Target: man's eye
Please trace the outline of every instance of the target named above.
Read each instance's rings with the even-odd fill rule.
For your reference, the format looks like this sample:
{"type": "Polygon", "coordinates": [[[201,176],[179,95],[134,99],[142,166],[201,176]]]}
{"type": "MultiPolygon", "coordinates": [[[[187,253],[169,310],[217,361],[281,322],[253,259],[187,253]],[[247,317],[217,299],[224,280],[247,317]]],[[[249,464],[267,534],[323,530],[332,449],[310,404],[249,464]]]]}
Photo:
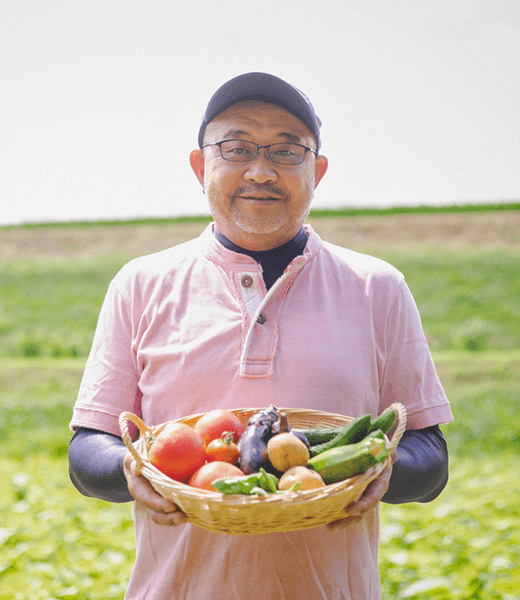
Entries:
{"type": "Polygon", "coordinates": [[[225,155],[231,158],[246,158],[250,157],[254,153],[253,150],[249,144],[237,141],[235,142],[227,142],[226,144],[222,145],[222,149],[225,155]]]}
{"type": "Polygon", "coordinates": [[[285,150],[276,150],[274,153],[275,156],[282,157],[292,157],[297,155],[296,153],[290,150],[285,150]]]}
{"type": "Polygon", "coordinates": [[[279,145],[276,145],[271,148],[270,154],[282,158],[292,158],[300,155],[301,151],[300,147],[290,144],[283,144],[279,145]]]}
{"type": "Polygon", "coordinates": [[[247,156],[251,154],[251,152],[248,148],[242,147],[235,147],[228,151],[231,153],[242,156],[247,156]]]}

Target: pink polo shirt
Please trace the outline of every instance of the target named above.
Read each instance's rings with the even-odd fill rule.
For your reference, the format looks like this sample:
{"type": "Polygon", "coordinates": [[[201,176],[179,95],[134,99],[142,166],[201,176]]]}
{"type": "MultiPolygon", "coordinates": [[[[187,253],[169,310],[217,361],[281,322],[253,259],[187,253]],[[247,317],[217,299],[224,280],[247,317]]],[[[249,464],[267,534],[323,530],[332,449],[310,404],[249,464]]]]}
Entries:
{"type": "MultiPolygon", "coordinates": [[[[82,426],[119,434],[118,417],[122,411],[135,412],[149,425],[217,408],[277,406],[311,408],[354,416],[369,413],[375,416],[395,401],[403,402],[408,412],[408,428],[416,429],[453,420],[450,407],[436,374],[414,301],[401,273],[383,261],[323,242],[310,226],[305,226],[309,238],[303,255],[296,258],[267,293],[260,265],[248,256],[227,250],[214,238],[211,224],[198,239],[130,262],[114,278],[105,298],[70,427],[82,426]]],[[[378,564],[379,516],[375,508],[360,523],[335,534],[319,528],[298,532],[245,536],[211,533],[189,524],[171,528],[155,525],[140,506],[134,504],[137,556],[126,598],[130,600],[203,600],[257,598],[301,600],[380,600],[378,564]]]]}

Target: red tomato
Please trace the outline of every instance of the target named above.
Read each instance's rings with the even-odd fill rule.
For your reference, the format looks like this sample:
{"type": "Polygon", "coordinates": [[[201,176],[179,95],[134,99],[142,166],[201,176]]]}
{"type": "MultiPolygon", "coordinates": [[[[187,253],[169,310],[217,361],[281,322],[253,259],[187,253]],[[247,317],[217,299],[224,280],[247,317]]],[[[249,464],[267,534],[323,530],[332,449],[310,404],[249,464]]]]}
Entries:
{"type": "Polygon", "coordinates": [[[190,486],[211,491],[217,491],[211,485],[212,481],[225,477],[243,476],[245,474],[239,468],[227,462],[217,461],[206,463],[193,474],[188,482],[190,486]]]}
{"type": "Polygon", "coordinates": [[[221,461],[236,464],[240,455],[237,445],[233,441],[233,432],[224,432],[220,438],[212,440],[206,447],[206,458],[208,462],[215,461],[221,461]]]}
{"type": "Polygon", "coordinates": [[[187,424],[177,423],[171,423],[164,428],[154,441],[149,451],[149,459],[152,464],[172,479],[183,482],[191,476],[199,467],[205,463],[205,444],[200,434],[187,424]]]}
{"type": "Polygon", "coordinates": [[[244,428],[239,418],[231,411],[223,409],[215,409],[205,414],[195,423],[194,428],[203,438],[206,446],[213,440],[221,437],[224,432],[229,431],[234,433],[234,442],[237,442],[239,437],[243,433],[244,428]]]}

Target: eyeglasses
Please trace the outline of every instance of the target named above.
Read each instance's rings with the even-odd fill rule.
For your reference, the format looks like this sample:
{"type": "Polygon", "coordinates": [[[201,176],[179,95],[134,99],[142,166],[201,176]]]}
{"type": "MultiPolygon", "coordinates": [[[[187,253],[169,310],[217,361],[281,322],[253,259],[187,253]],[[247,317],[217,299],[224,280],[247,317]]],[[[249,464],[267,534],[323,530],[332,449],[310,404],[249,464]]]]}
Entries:
{"type": "Polygon", "coordinates": [[[297,165],[302,163],[306,155],[309,151],[317,155],[315,151],[308,147],[299,144],[291,143],[277,143],[263,146],[249,141],[232,139],[203,145],[202,148],[209,146],[218,146],[223,159],[232,162],[248,162],[254,160],[258,155],[261,149],[266,149],[266,157],[274,163],[285,165],[297,165]]]}

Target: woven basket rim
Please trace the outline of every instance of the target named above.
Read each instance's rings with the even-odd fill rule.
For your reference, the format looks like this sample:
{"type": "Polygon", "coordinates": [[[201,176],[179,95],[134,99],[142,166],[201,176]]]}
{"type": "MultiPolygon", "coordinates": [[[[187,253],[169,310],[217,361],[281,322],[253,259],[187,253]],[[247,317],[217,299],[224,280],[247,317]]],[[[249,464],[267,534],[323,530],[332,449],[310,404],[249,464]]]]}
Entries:
{"type": "MultiPolygon", "coordinates": [[[[137,416],[128,412],[121,413],[120,423],[124,441],[136,460],[138,473],[142,473],[151,482],[170,489],[175,495],[199,499],[205,503],[233,507],[255,506],[259,504],[279,504],[307,502],[325,497],[343,493],[360,486],[365,486],[385,468],[401,437],[406,423],[406,410],[401,403],[393,403],[389,409],[397,410],[399,422],[391,441],[385,436],[390,456],[383,462],[373,466],[363,473],[336,483],[329,484],[322,488],[278,494],[270,494],[266,496],[230,495],[192,487],[187,484],[173,480],[163,473],[150,462],[147,456],[147,445],[152,437],[157,434],[170,423],[195,421],[206,413],[197,413],[149,427],[137,416]],[[139,427],[140,437],[134,444],[131,440],[125,423],[129,420],[139,427]]],[[[319,410],[282,407],[277,409],[280,412],[285,412],[290,420],[291,416],[321,417],[341,421],[347,424],[354,419],[348,416],[319,410]]],[[[229,410],[240,416],[258,412],[264,408],[234,408],[229,410]]]]}
{"type": "MultiPolygon", "coordinates": [[[[148,446],[152,436],[169,423],[174,422],[193,424],[205,413],[199,413],[164,423],[150,428],[137,416],[130,413],[122,413],[119,419],[123,440],[135,459],[137,471],[147,478],[157,492],[174,503],[186,514],[188,522],[212,532],[222,532],[235,535],[247,535],[294,531],[321,526],[346,516],[345,509],[360,497],[370,482],[376,478],[392,460],[392,456],[403,433],[406,425],[406,409],[401,403],[395,403],[388,408],[397,411],[398,420],[388,444],[389,456],[385,460],[357,476],[313,490],[290,492],[283,494],[270,494],[265,496],[229,495],[199,489],[171,479],[151,464],[147,457],[148,446]],[[139,428],[139,438],[134,444],[130,438],[128,428],[129,420],[139,428]]],[[[294,428],[302,427],[304,422],[313,426],[336,424],[347,424],[354,419],[343,415],[308,409],[280,408],[279,412],[285,412],[294,428]]],[[[236,413],[245,425],[250,416],[263,409],[259,408],[229,409],[236,413]]]]}

